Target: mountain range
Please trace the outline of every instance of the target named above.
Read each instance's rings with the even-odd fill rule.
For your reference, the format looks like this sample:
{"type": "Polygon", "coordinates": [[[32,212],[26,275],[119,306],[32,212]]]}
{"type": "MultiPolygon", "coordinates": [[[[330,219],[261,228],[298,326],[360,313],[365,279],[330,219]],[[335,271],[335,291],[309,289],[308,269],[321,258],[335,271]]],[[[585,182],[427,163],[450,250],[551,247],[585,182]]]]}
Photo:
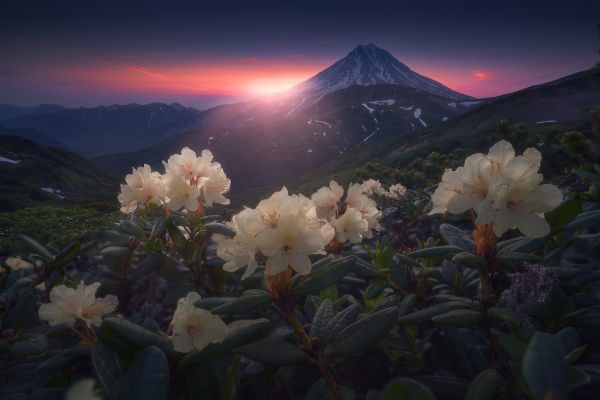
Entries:
{"type": "MultiPolygon", "coordinates": [[[[67,108],[55,105],[43,105],[36,107],[21,107],[9,105],[0,105],[0,122],[5,128],[35,130],[42,134],[62,143],[62,147],[76,152],[89,158],[142,148],[167,140],[194,127],[199,113],[196,109],[185,107],[180,104],[151,103],[146,105],[134,104],[91,107],[67,108]]],[[[14,131],[9,134],[32,138],[32,136],[14,131]]]]}
{"type": "Polygon", "coordinates": [[[160,162],[186,146],[198,151],[208,148],[223,165],[232,180],[234,192],[266,191],[304,176],[318,176],[323,169],[365,162],[455,137],[489,130],[502,119],[532,125],[551,124],[562,129],[589,123],[589,110],[598,104],[599,83],[588,70],[558,80],[494,98],[475,99],[455,91],[410,69],[384,50],[369,44],[359,46],[333,65],[288,91],[239,103],[223,105],[200,111],[177,104],[152,104],[68,109],[58,106],[43,106],[21,110],[0,105],[0,123],[7,129],[21,129],[41,135],[60,141],[65,147],[91,158],[108,170],[120,175],[130,171],[131,167],[147,163],[160,170],[160,162]]]}

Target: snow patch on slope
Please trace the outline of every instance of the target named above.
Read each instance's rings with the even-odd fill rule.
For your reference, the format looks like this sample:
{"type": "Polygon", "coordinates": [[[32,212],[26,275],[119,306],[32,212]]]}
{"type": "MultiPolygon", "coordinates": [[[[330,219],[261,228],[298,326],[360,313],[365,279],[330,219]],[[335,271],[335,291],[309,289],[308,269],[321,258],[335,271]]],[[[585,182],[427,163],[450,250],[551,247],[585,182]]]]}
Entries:
{"type": "Polygon", "coordinates": [[[20,160],[14,160],[4,157],[0,156],[0,162],[4,162],[12,164],[19,164],[20,162],[20,160]]]}

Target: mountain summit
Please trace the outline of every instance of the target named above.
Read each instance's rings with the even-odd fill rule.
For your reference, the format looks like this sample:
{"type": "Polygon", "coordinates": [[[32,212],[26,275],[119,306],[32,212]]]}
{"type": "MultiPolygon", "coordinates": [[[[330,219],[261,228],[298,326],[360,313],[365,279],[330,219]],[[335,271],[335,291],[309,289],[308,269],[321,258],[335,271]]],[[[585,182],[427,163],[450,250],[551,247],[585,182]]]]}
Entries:
{"type": "Polygon", "coordinates": [[[380,84],[388,84],[411,87],[433,94],[456,100],[467,100],[472,98],[457,92],[431,79],[413,71],[395,58],[387,51],[372,44],[358,46],[345,57],[306,81],[301,83],[292,89],[296,93],[307,90],[314,89],[324,92],[331,92],[353,86],[368,86],[380,84]]]}

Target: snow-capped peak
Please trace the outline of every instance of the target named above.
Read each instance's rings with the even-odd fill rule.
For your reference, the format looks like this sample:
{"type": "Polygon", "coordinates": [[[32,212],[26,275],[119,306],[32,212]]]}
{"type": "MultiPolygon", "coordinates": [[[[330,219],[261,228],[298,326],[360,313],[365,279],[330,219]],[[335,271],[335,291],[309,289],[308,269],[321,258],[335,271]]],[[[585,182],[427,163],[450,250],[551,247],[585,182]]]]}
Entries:
{"type": "Polygon", "coordinates": [[[359,45],[345,57],[326,69],[292,89],[296,93],[312,89],[324,92],[331,92],[356,85],[365,86],[380,84],[390,84],[411,87],[448,98],[459,100],[468,100],[470,97],[454,91],[435,81],[413,71],[395,58],[388,52],[370,43],[366,45],[359,45]]]}

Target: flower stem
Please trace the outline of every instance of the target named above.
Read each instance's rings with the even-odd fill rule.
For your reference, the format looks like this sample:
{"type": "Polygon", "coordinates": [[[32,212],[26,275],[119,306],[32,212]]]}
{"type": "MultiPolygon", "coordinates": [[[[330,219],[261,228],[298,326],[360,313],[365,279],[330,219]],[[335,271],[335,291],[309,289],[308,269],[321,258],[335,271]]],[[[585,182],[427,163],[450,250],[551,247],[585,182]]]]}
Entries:
{"type": "MultiPolygon", "coordinates": [[[[319,368],[320,372],[336,400],[343,400],[340,390],[330,368],[329,367],[327,361],[319,352],[317,360],[313,360],[319,368]]],[[[288,310],[286,313],[286,318],[288,322],[292,327],[299,338],[304,348],[309,351],[314,349],[313,343],[303,326],[296,316],[295,310],[288,310]]]]}
{"type": "Polygon", "coordinates": [[[303,346],[308,350],[312,350],[313,346],[312,347],[312,342],[309,336],[299,320],[298,319],[294,310],[286,312],[286,316],[288,321],[292,327],[299,338],[303,346]]]}

